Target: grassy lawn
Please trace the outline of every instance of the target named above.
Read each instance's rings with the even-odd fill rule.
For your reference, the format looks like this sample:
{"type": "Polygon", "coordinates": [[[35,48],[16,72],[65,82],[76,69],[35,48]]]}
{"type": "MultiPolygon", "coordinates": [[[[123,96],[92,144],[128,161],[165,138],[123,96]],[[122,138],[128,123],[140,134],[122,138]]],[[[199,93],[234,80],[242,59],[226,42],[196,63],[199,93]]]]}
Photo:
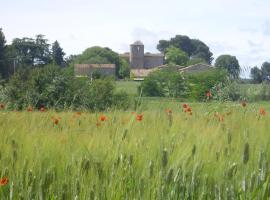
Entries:
{"type": "Polygon", "coordinates": [[[240,103],[189,103],[189,110],[184,111],[182,103],[168,99],[163,101],[149,100],[135,112],[129,111],[114,111],[103,113],[96,113],[56,112],[52,111],[40,112],[14,112],[2,110],[0,114],[0,122],[1,126],[0,135],[0,172],[1,176],[0,193],[1,199],[126,199],[180,199],[239,199],[267,199],[270,193],[270,170],[269,166],[270,140],[270,120],[268,103],[261,104],[255,103],[242,107],[240,103]],[[9,181],[4,181],[5,176],[9,181]],[[142,113],[142,117],[137,116],[142,113]]]}
{"type": "Polygon", "coordinates": [[[130,81],[116,81],[116,87],[117,91],[123,90],[124,91],[131,95],[136,95],[138,94],[137,89],[137,88],[141,83],[142,82],[130,81]]]}

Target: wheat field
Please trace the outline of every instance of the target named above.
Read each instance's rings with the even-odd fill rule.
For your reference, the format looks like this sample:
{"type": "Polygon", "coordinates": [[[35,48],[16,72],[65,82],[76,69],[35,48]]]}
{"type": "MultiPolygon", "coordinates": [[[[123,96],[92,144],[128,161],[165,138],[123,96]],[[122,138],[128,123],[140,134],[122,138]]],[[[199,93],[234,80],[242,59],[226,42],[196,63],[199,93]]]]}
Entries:
{"type": "Polygon", "coordinates": [[[30,110],[19,112],[2,109],[0,113],[0,122],[1,126],[0,137],[0,193],[1,199],[105,199],[267,199],[270,195],[270,159],[269,155],[270,129],[270,120],[267,104],[215,103],[200,103],[186,104],[175,102],[146,108],[142,107],[136,111],[109,111],[102,113],[78,112],[67,111],[63,112],[56,112],[51,110],[35,111],[30,110]]]}

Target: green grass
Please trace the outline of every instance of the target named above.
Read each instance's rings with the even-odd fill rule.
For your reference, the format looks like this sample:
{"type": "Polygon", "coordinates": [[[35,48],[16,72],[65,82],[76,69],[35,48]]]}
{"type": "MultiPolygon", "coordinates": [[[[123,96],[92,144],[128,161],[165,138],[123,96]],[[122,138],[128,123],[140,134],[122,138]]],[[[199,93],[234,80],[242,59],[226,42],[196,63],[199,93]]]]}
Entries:
{"type": "Polygon", "coordinates": [[[116,90],[119,91],[121,90],[126,92],[131,95],[137,95],[138,93],[137,88],[141,83],[142,82],[130,81],[116,81],[116,90]]]}
{"type": "Polygon", "coordinates": [[[230,103],[191,103],[192,115],[183,112],[182,104],[173,100],[168,100],[163,102],[153,101],[141,108],[136,113],[143,113],[143,121],[136,121],[136,114],[129,111],[113,111],[103,114],[109,118],[103,122],[99,120],[101,113],[83,113],[79,115],[73,112],[18,112],[0,111],[0,130],[0,171],[1,177],[8,177],[9,181],[7,185],[0,186],[0,195],[1,199],[65,199],[219,199],[268,199],[270,192],[269,144],[270,138],[269,113],[270,109],[268,104],[250,104],[244,109],[240,104],[230,103]],[[259,115],[259,109],[263,105],[266,109],[266,116],[259,115]],[[54,125],[52,117],[59,118],[59,125],[54,125]],[[165,109],[172,109],[172,114],[165,113],[165,109]],[[244,154],[244,148],[248,145],[249,149],[244,154]]]}

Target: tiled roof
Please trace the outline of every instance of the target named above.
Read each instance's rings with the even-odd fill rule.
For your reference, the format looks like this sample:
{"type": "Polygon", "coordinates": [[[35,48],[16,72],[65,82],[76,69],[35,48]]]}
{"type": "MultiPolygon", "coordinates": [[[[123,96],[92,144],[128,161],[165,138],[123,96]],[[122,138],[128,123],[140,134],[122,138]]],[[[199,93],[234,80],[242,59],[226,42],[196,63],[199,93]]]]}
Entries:
{"type": "Polygon", "coordinates": [[[75,64],[75,68],[115,68],[115,64],[75,64]]]}

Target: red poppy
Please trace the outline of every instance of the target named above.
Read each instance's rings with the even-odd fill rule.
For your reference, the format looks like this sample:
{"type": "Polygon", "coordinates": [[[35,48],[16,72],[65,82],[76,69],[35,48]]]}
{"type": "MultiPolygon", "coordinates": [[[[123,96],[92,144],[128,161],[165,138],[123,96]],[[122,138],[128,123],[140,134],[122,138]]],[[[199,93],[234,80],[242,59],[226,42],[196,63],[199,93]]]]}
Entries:
{"type": "Polygon", "coordinates": [[[106,121],[107,119],[108,118],[104,115],[102,115],[99,117],[100,121],[106,121]]]}
{"type": "Polygon", "coordinates": [[[189,107],[188,104],[183,104],[182,107],[186,109],[187,108],[189,107]]]}
{"type": "Polygon", "coordinates": [[[2,177],[4,178],[0,179],[0,186],[3,186],[7,184],[8,182],[8,178],[6,177],[2,177]]]}
{"type": "Polygon", "coordinates": [[[0,109],[4,109],[5,105],[4,104],[0,104],[0,109]]]}
{"type": "Polygon", "coordinates": [[[220,115],[218,118],[220,122],[223,122],[224,120],[224,116],[220,115]]]}
{"type": "Polygon", "coordinates": [[[246,101],[242,101],[241,103],[242,107],[246,107],[247,106],[247,102],[246,101]]]}
{"type": "Polygon", "coordinates": [[[40,111],[41,112],[45,112],[45,107],[43,106],[39,109],[40,111]]]}
{"type": "Polygon", "coordinates": [[[58,125],[59,121],[59,119],[53,119],[53,123],[56,125],[58,125]]]}
{"type": "Polygon", "coordinates": [[[261,116],[262,114],[262,116],[266,115],[266,110],[264,108],[260,108],[259,112],[261,116]]]}
{"type": "Polygon", "coordinates": [[[96,124],[97,127],[101,125],[100,121],[99,123],[98,121],[96,124]]]}
{"type": "Polygon", "coordinates": [[[164,111],[168,114],[172,114],[172,110],[171,109],[167,109],[164,111]]]}
{"type": "Polygon", "coordinates": [[[207,91],[206,94],[207,98],[213,97],[212,96],[212,95],[210,91],[207,91]]]}
{"type": "Polygon", "coordinates": [[[28,112],[32,112],[33,110],[33,108],[32,107],[28,107],[27,110],[28,112]]]}
{"type": "Polygon", "coordinates": [[[143,114],[137,114],[136,119],[138,121],[142,121],[143,117],[143,114]]]}
{"type": "Polygon", "coordinates": [[[188,108],[186,108],[184,112],[192,112],[192,110],[189,106],[188,108]]]}
{"type": "Polygon", "coordinates": [[[79,117],[82,113],[78,111],[77,113],[76,111],[76,113],[79,117]]]}

